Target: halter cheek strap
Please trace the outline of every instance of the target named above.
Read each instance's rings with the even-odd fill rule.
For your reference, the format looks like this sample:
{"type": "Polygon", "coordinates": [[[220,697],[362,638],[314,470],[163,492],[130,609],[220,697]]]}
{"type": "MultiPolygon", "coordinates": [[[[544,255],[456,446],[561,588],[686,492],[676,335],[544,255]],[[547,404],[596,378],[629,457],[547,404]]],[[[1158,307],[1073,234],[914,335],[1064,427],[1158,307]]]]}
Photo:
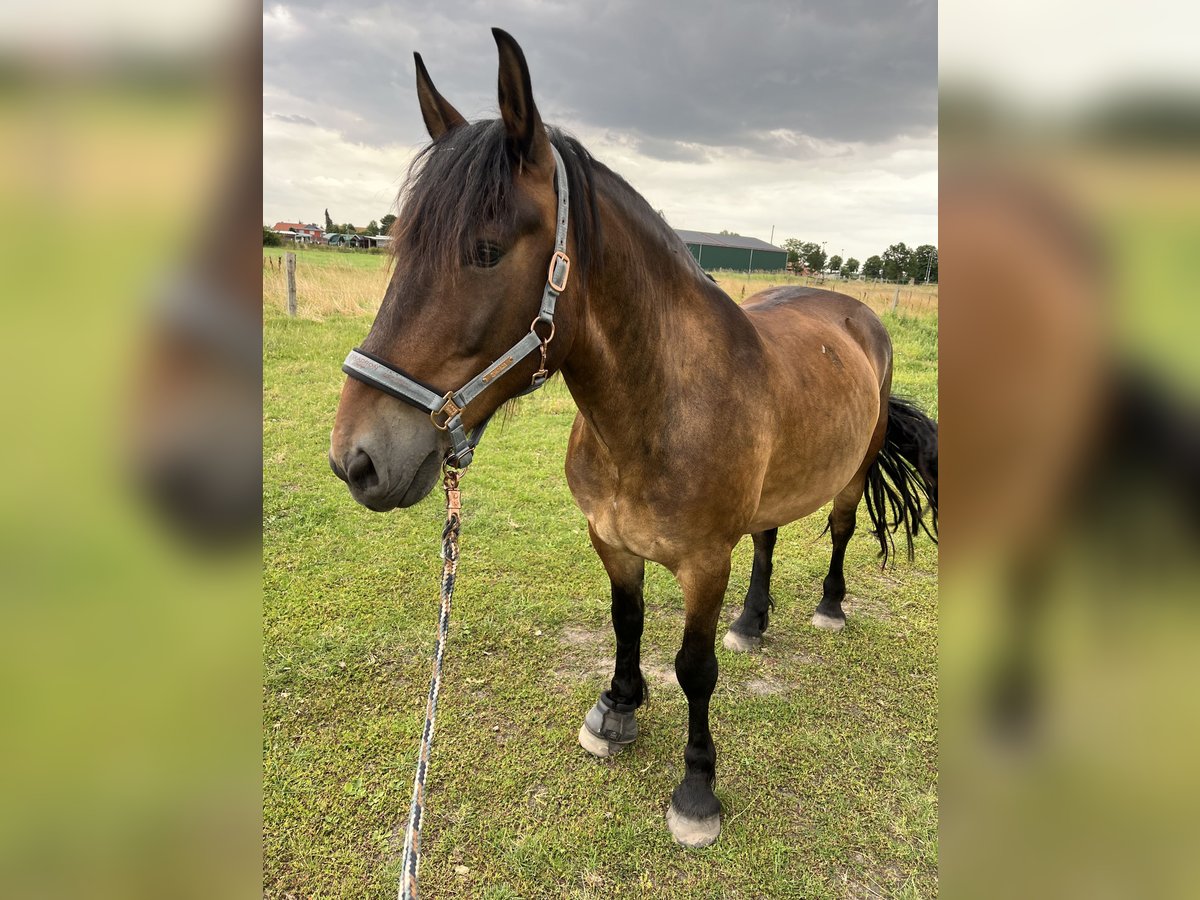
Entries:
{"type": "Polygon", "coordinates": [[[460,469],[467,467],[488,423],[486,419],[468,434],[462,416],[469,405],[506,371],[520,363],[536,351],[541,352],[541,363],[530,384],[518,396],[530,393],[543,385],[549,376],[546,364],[547,348],[555,333],[554,315],[557,299],[567,286],[571,262],[565,251],[569,216],[569,190],[564,163],[557,149],[551,146],[555,164],[555,180],[557,199],[557,218],[554,251],[550,261],[539,312],[526,335],[504,354],[458,390],[441,394],[384,360],[359,348],[350,351],[341,368],[347,375],[429,413],[434,426],[448,433],[452,447],[446,462],[460,469]],[[537,332],[540,323],[546,333],[544,337],[537,332]]]}

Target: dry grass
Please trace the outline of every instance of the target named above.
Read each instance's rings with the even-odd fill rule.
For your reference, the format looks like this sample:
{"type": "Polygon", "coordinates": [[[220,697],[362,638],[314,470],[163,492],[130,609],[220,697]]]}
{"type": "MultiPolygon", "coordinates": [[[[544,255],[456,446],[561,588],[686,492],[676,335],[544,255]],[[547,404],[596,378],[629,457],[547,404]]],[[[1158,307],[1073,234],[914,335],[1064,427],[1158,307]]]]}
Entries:
{"type": "MultiPolygon", "coordinates": [[[[298,312],[301,317],[319,320],[331,315],[356,315],[373,313],[381,302],[389,275],[388,255],[308,249],[296,247],[298,312]]],[[[801,285],[819,287],[847,294],[866,303],[879,313],[891,310],[899,287],[898,312],[936,315],[938,308],[938,285],[896,285],[857,281],[827,280],[784,274],[716,272],[714,276],[722,289],[739,302],[762,290],[783,285],[801,285]]],[[[264,248],[263,289],[264,305],[280,311],[286,310],[286,276],[281,263],[287,248],[264,248]]]]}
{"type": "Polygon", "coordinates": [[[898,286],[899,296],[897,311],[909,314],[936,314],[938,307],[938,285],[900,285],[862,281],[847,281],[831,278],[824,279],[786,274],[762,273],[750,275],[719,271],[712,274],[719,286],[735,300],[741,302],[755,293],[774,287],[789,285],[811,286],[846,294],[864,302],[878,313],[891,310],[898,286]]]}
{"type": "MultiPolygon", "coordinates": [[[[295,248],[297,255],[296,277],[298,313],[301,317],[318,320],[333,315],[361,315],[375,312],[381,302],[390,274],[387,255],[346,252],[311,250],[295,248]]],[[[284,253],[294,248],[263,248],[263,300],[266,307],[285,312],[287,300],[286,274],[283,265],[284,253]]]]}

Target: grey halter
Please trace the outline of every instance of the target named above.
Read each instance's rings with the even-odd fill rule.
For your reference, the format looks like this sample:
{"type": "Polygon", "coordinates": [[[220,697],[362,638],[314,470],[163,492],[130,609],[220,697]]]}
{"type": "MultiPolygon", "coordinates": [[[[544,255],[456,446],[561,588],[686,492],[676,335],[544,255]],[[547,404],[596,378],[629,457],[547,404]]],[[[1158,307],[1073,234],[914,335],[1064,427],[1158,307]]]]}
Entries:
{"type": "Polygon", "coordinates": [[[569,210],[569,190],[564,163],[557,149],[551,146],[556,168],[557,220],[555,242],[539,312],[526,335],[504,354],[461,388],[441,395],[381,358],[357,348],[350,351],[341,369],[348,375],[429,413],[434,426],[449,433],[452,447],[445,461],[460,469],[469,465],[487,424],[487,419],[468,434],[463,423],[463,415],[468,406],[496,379],[536,351],[541,351],[541,364],[528,386],[519,395],[530,393],[543,385],[549,376],[546,366],[547,347],[555,334],[554,315],[556,301],[567,285],[571,261],[565,252],[569,210]],[[549,327],[549,334],[543,338],[537,332],[539,323],[549,327]]]}

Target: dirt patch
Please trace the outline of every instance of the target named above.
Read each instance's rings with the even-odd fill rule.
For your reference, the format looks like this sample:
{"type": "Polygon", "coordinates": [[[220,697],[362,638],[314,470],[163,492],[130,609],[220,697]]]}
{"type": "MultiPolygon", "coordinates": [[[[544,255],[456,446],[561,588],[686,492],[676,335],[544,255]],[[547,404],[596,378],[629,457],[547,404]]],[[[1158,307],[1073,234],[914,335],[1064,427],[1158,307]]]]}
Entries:
{"type": "Polygon", "coordinates": [[[850,900],[881,900],[896,896],[903,885],[903,873],[898,864],[891,862],[884,865],[871,866],[871,861],[862,854],[855,852],[850,855],[854,861],[862,866],[864,870],[860,873],[843,873],[842,878],[845,891],[844,896],[850,900]]]}
{"type": "Polygon", "coordinates": [[[737,689],[756,696],[767,696],[779,694],[788,690],[792,686],[772,678],[754,677],[749,679],[737,689]]]}
{"type": "Polygon", "coordinates": [[[642,660],[641,667],[643,677],[649,681],[651,685],[679,687],[673,664],[669,666],[650,661],[642,660]]]}
{"type": "MultiPolygon", "coordinates": [[[[563,664],[556,668],[556,673],[563,681],[581,678],[611,679],[616,661],[611,655],[613,638],[611,632],[576,624],[564,627],[558,637],[566,652],[563,664]]],[[[643,646],[642,672],[652,688],[658,686],[677,686],[673,665],[648,656],[643,646]]]]}
{"type": "MultiPolygon", "coordinates": [[[[569,625],[562,629],[557,639],[564,647],[563,659],[555,669],[555,677],[564,687],[582,680],[607,681],[613,674],[615,662],[612,652],[612,638],[610,632],[579,625],[569,625]]],[[[772,652],[759,655],[762,665],[759,672],[752,676],[744,678],[723,673],[718,683],[719,689],[735,694],[747,694],[755,696],[768,696],[784,694],[797,688],[785,670],[793,670],[798,666],[824,666],[824,661],[815,656],[785,647],[777,647],[772,652]]],[[[659,688],[678,689],[673,661],[648,654],[644,645],[641,670],[651,689],[659,688]]]]}
{"type": "Polygon", "coordinates": [[[843,610],[847,616],[860,615],[883,621],[889,621],[894,617],[886,605],[879,601],[860,598],[849,594],[843,602],[843,610]]]}
{"type": "MultiPolygon", "coordinates": [[[[655,661],[643,658],[641,662],[641,669],[643,676],[649,683],[651,687],[666,686],[678,686],[673,665],[665,665],[655,661]]],[[[586,667],[583,672],[584,676],[610,678],[614,672],[615,662],[614,657],[599,657],[585,663],[586,667]]]]}
{"type": "Polygon", "coordinates": [[[559,636],[560,643],[572,647],[597,646],[603,644],[609,637],[608,633],[578,625],[569,625],[562,630],[559,636]]]}

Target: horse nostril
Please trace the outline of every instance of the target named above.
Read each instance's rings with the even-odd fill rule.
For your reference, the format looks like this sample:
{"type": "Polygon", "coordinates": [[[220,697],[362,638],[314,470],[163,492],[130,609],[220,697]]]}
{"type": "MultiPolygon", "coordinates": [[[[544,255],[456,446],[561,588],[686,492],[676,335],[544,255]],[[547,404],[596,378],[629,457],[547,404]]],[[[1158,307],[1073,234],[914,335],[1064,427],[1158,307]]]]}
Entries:
{"type": "Polygon", "coordinates": [[[342,468],[338,465],[332,452],[328,453],[328,459],[329,465],[333,473],[341,480],[345,482],[347,481],[347,477],[342,468]]]}
{"type": "Polygon", "coordinates": [[[347,484],[360,491],[365,491],[373,488],[379,484],[379,478],[372,460],[368,454],[360,448],[355,448],[347,458],[345,468],[347,484]]]}

